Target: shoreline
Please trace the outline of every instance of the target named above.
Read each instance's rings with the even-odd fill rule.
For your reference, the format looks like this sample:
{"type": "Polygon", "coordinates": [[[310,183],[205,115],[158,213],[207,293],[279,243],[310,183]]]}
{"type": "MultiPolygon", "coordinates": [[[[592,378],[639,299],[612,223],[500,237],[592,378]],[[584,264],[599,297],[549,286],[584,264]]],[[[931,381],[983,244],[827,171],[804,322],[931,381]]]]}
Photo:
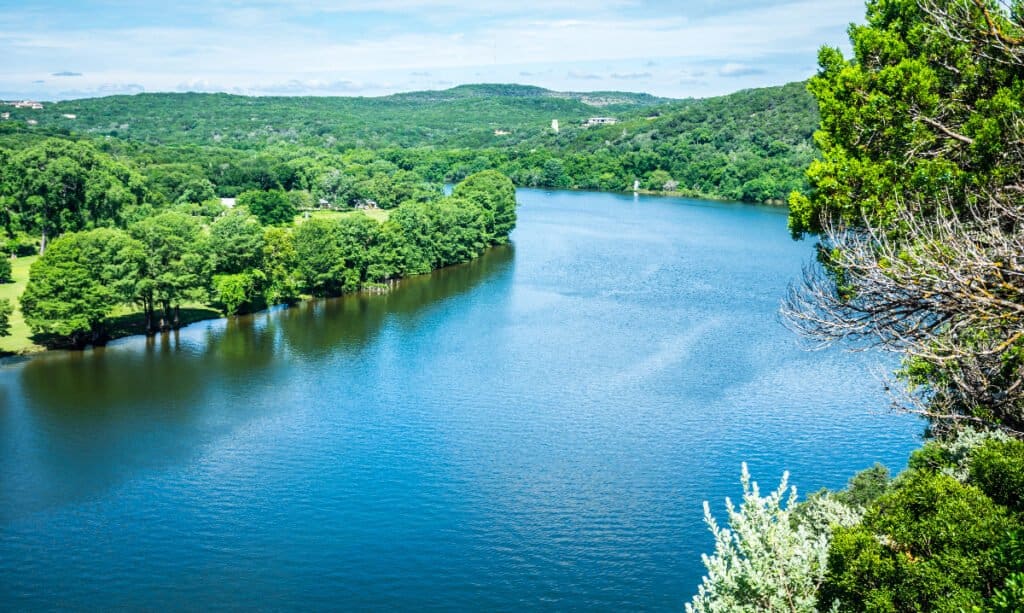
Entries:
{"type": "MultiPolygon", "coordinates": [[[[748,206],[767,206],[775,208],[784,208],[786,204],[748,202],[714,197],[706,195],[694,195],[683,192],[668,192],[648,190],[596,190],[576,188],[518,187],[516,189],[529,189],[556,192],[558,191],[626,195],[632,194],[664,198],[679,198],[721,203],[730,203],[748,206]]],[[[261,309],[228,316],[207,305],[196,304],[182,305],[183,313],[187,313],[186,322],[177,331],[199,322],[258,314],[277,308],[288,308],[312,300],[328,298],[329,297],[304,296],[294,303],[286,305],[268,305],[261,309]]],[[[0,367],[39,355],[59,351],[74,352],[97,348],[92,344],[79,349],[57,346],[51,347],[34,343],[24,348],[12,350],[0,349],[0,367]]],[[[119,326],[115,325],[108,342],[138,336],[146,336],[143,326],[142,313],[132,313],[110,318],[114,320],[121,318],[129,318],[119,326]]],[[[383,284],[368,286],[356,291],[329,298],[335,298],[360,294],[377,295],[388,293],[399,282],[412,277],[402,277],[383,284]]],[[[157,332],[154,337],[174,332],[174,329],[157,332]]],[[[432,274],[441,268],[423,274],[432,274]]],[[[465,262],[454,266],[464,265],[470,262],[465,262]]]]}

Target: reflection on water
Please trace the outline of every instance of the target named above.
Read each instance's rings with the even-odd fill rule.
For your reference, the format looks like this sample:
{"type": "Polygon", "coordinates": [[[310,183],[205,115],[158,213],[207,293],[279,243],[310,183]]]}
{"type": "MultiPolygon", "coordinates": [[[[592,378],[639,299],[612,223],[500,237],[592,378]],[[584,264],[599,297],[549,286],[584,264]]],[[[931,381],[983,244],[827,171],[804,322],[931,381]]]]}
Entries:
{"type": "Polygon", "coordinates": [[[776,316],[779,298],[811,254],[811,245],[789,241],[783,210],[676,199],[523,190],[515,246],[496,249],[473,263],[406,280],[389,293],[316,301],[245,317],[199,323],[167,336],[123,339],[95,351],[47,354],[0,368],[0,601],[14,609],[84,608],[451,609],[679,609],[700,580],[700,554],[712,546],[702,519],[702,502],[736,495],[741,460],[766,485],[788,468],[803,491],[842,485],[852,472],[879,460],[899,469],[922,427],[914,419],[876,412],[888,402],[868,372],[871,356],[803,352],[776,316]]]}
{"type": "MultiPolygon", "coordinates": [[[[469,291],[484,279],[508,273],[515,252],[511,246],[497,247],[473,262],[400,281],[384,295],[357,294],[334,299],[307,301],[294,307],[206,323],[149,338],[135,337],[93,350],[45,354],[22,364],[16,390],[23,396],[18,403],[7,402],[5,433],[35,430],[46,434],[45,446],[27,450],[39,472],[20,471],[4,484],[4,503],[0,516],[41,508],[96,494],[98,489],[111,487],[140,467],[179,463],[204,441],[254,417],[251,404],[230,402],[282,378],[283,365],[300,361],[308,368],[324,357],[358,353],[391,317],[414,327],[417,312],[469,291]]],[[[4,400],[11,393],[5,385],[0,391],[4,400]]]]}

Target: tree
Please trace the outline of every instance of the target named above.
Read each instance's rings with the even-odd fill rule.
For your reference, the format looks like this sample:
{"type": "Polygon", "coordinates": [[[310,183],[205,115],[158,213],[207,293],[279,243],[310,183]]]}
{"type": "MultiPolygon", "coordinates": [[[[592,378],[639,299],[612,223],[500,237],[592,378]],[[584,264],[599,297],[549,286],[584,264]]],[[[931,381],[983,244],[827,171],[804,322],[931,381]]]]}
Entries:
{"type": "Polygon", "coordinates": [[[212,261],[214,298],[222,305],[227,314],[236,314],[243,305],[254,305],[262,295],[266,276],[262,269],[264,252],[264,231],[257,218],[240,208],[220,217],[210,226],[209,251],[212,261]]]}
{"type": "Polygon", "coordinates": [[[13,282],[12,267],[11,259],[4,253],[0,252],[0,283],[9,283],[13,282]]]}
{"type": "Polygon", "coordinates": [[[0,337],[9,336],[11,330],[10,319],[13,313],[13,308],[9,300],[5,299],[0,299],[0,337]]]}
{"type": "Polygon", "coordinates": [[[809,84],[821,107],[822,128],[816,136],[823,155],[807,172],[813,190],[809,198],[796,193],[791,200],[791,228],[796,234],[820,230],[822,269],[810,268],[803,284],[793,289],[783,310],[798,331],[823,343],[854,339],[900,352],[906,357],[901,374],[912,387],[908,405],[942,427],[966,421],[1024,431],[1024,264],[1024,124],[1024,35],[1019,7],[1010,12],[987,0],[879,0],[868,3],[868,24],[850,29],[857,60],[848,63],[837,50],[825,48],[820,54],[821,72],[809,84]]]}
{"type": "Polygon", "coordinates": [[[1010,579],[1024,570],[1024,561],[1016,535],[1021,534],[1019,487],[1024,460],[1024,442],[995,439],[971,435],[964,458],[955,458],[948,451],[963,444],[930,443],[911,457],[910,468],[897,479],[890,490],[872,502],[859,525],[836,528],[829,551],[828,574],[820,592],[822,609],[834,605],[843,611],[879,610],[884,611],[961,611],[990,610],[1004,586],[1013,589],[1010,579]],[[968,472],[961,472],[959,464],[967,464],[968,472]]]}
{"type": "Polygon", "coordinates": [[[178,212],[169,211],[140,221],[129,227],[129,233],[145,247],[145,257],[135,295],[136,300],[143,306],[147,323],[147,331],[151,333],[157,329],[155,311],[158,306],[162,308],[162,317],[159,323],[159,329],[176,328],[180,326],[180,305],[187,300],[200,300],[206,297],[211,269],[207,242],[201,233],[199,222],[192,217],[178,212]]]}
{"type": "Polygon", "coordinates": [[[336,268],[341,260],[339,229],[334,220],[314,218],[304,222],[296,228],[293,235],[295,252],[298,265],[297,268],[305,289],[316,296],[328,296],[340,294],[342,284],[336,268]]]}
{"type": "Polygon", "coordinates": [[[485,228],[488,242],[501,244],[508,242],[508,237],[516,223],[516,210],[515,188],[510,179],[498,171],[486,170],[470,176],[454,187],[452,196],[471,202],[486,211],[485,228]]]}
{"type": "Polygon", "coordinates": [[[294,220],[296,213],[295,207],[284,191],[275,189],[270,191],[250,190],[239,195],[236,201],[237,205],[247,207],[249,211],[259,219],[263,225],[282,225],[291,224],[294,220]]]}
{"type": "Polygon", "coordinates": [[[291,230],[279,227],[265,228],[263,254],[263,269],[266,275],[264,298],[268,304],[289,303],[296,301],[298,297],[300,281],[296,270],[298,266],[297,255],[291,230]]]}
{"type": "Polygon", "coordinates": [[[68,340],[73,347],[107,342],[106,320],[117,306],[132,299],[144,258],[142,245],[122,231],[114,229],[97,229],[91,231],[67,234],[53,241],[50,248],[31,266],[29,281],[20,300],[25,321],[34,333],[53,335],[68,340]]]}
{"type": "Polygon", "coordinates": [[[49,239],[66,231],[75,231],[119,223],[124,208],[142,201],[145,190],[141,176],[88,144],[59,139],[49,139],[19,152],[10,159],[12,183],[10,187],[13,203],[17,203],[16,214],[19,221],[17,230],[37,233],[40,237],[40,253],[44,252],[49,239]]]}
{"type": "Polygon", "coordinates": [[[230,274],[239,273],[246,270],[260,268],[262,264],[264,241],[264,230],[256,217],[243,209],[236,209],[220,217],[211,224],[209,230],[210,255],[213,259],[213,268],[216,273],[230,274]]]}

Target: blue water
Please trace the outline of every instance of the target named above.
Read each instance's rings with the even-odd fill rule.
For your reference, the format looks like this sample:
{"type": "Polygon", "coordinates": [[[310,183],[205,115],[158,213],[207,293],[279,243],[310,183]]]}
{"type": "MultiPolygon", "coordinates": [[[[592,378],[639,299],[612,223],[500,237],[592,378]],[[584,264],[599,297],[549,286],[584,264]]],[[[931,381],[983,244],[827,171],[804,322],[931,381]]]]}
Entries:
{"type": "Polygon", "coordinates": [[[514,246],[494,250],[478,262],[407,281],[390,294],[314,302],[251,317],[198,324],[166,337],[125,339],[95,352],[50,354],[0,367],[0,602],[7,608],[509,609],[678,609],[691,597],[703,573],[699,555],[712,547],[700,507],[707,498],[722,517],[724,496],[738,496],[740,462],[767,488],[787,469],[802,492],[841,486],[853,472],[879,461],[900,469],[923,428],[915,419],[891,413],[876,372],[886,368],[876,355],[805,351],[777,317],[778,300],[812,254],[812,244],[788,239],[784,210],[742,205],[600,194],[523,190],[514,246]]]}

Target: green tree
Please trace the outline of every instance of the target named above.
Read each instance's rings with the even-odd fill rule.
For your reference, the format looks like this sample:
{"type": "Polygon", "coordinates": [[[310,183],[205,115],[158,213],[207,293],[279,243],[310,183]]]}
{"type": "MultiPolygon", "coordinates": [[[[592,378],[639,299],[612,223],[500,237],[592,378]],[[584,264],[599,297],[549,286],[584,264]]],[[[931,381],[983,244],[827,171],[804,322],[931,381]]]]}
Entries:
{"type": "Polygon", "coordinates": [[[822,342],[856,341],[883,346],[907,355],[901,374],[917,398],[917,410],[926,413],[938,428],[952,427],[963,419],[1024,431],[1024,389],[1019,385],[1024,369],[1024,261],[1018,256],[1024,248],[1024,121],[1024,31],[1019,3],[1011,10],[992,0],[875,0],[867,3],[867,24],[850,28],[855,58],[848,62],[837,49],[825,48],[820,53],[821,70],[809,85],[821,108],[821,130],[815,135],[823,156],[808,168],[811,195],[793,194],[789,221],[795,235],[822,230],[820,255],[825,274],[813,271],[792,294],[785,307],[789,320],[803,333],[822,342]]]}
{"type": "Polygon", "coordinates": [[[152,332],[157,329],[155,313],[157,307],[162,308],[162,317],[159,323],[161,329],[180,327],[180,306],[186,300],[202,300],[207,296],[211,269],[207,240],[202,234],[199,222],[193,217],[177,212],[169,211],[145,219],[129,227],[129,233],[143,244],[146,254],[136,292],[136,300],[143,306],[147,322],[147,331],[152,332]]]}
{"type": "Polygon", "coordinates": [[[0,283],[9,283],[13,282],[12,266],[11,259],[4,253],[0,252],[0,283]]]}
{"type": "Polygon", "coordinates": [[[338,267],[342,257],[339,243],[340,241],[338,224],[334,220],[314,218],[304,222],[295,229],[293,234],[297,268],[305,290],[316,296],[328,296],[341,294],[342,282],[338,273],[338,267]]]}
{"type": "Polygon", "coordinates": [[[67,234],[53,241],[50,248],[31,266],[29,281],[20,300],[22,312],[29,327],[37,334],[53,335],[65,339],[74,347],[103,343],[108,339],[106,320],[117,306],[132,300],[143,262],[143,246],[122,231],[113,229],[97,229],[91,231],[67,234]]]}
{"type": "Polygon", "coordinates": [[[243,209],[236,209],[220,217],[211,224],[209,230],[209,252],[213,259],[214,272],[220,274],[233,274],[261,267],[264,247],[264,230],[256,217],[243,209]]]}
{"type": "Polygon", "coordinates": [[[279,227],[270,227],[265,229],[263,253],[263,269],[266,275],[265,292],[264,297],[267,304],[292,303],[298,299],[300,283],[298,271],[298,259],[291,230],[279,227]]]}
{"type": "Polygon", "coordinates": [[[40,253],[44,252],[49,239],[66,231],[74,231],[119,223],[124,209],[141,201],[145,190],[141,176],[88,144],[59,139],[49,139],[19,152],[10,159],[13,183],[8,187],[13,197],[11,203],[18,203],[15,213],[19,222],[17,230],[40,235],[40,253]]]}
{"type": "Polygon", "coordinates": [[[879,498],[866,513],[862,525],[836,530],[830,550],[828,578],[821,590],[821,603],[826,608],[836,603],[844,611],[959,611],[982,605],[1003,582],[1011,570],[1000,563],[1000,550],[1013,531],[1020,528],[1020,522],[976,487],[965,485],[944,474],[912,470],[901,476],[895,490],[879,498]]]}
{"type": "Polygon", "coordinates": [[[822,215],[856,225],[866,219],[882,227],[894,222],[902,206],[913,206],[926,213],[948,205],[959,211],[970,204],[985,205],[988,197],[1006,200],[1018,196],[1024,161],[1012,153],[1020,150],[1021,125],[1017,120],[1024,108],[1022,92],[1021,27],[1019,8],[1015,18],[993,0],[940,0],[932,2],[913,0],[872,0],[867,3],[867,23],[850,28],[855,60],[847,61],[838,49],[824,47],[819,54],[820,72],[808,85],[820,105],[821,129],[815,136],[822,157],[807,170],[813,193],[808,198],[796,193],[791,200],[790,227],[797,234],[821,229],[822,215]]]}
{"type": "Polygon", "coordinates": [[[13,308],[10,301],[6,299],[0,299],[0,337],[9,336],[11,328],[10,319],[13,313],[13,308]]]}
{"type": "Polygon", "coordinates": [[[297,211],[294,204],[284,191],[275,189],[268,191],[252,190],[244,192],[238,196],[236,201],[237,205],[245,207],[265,225],[284,225],[293,223],[297,211]]]}
{"type": "Polygon", "coordinates": [[[510,179],[498,171],[488,170],[471,175],[454,187],[452,196],[471,202],[486,211],[485,224],[485,231],[489,242],[498,243],[507,243],[509,235],[516,225],[516,209],[515,188],[510,179]]]}

